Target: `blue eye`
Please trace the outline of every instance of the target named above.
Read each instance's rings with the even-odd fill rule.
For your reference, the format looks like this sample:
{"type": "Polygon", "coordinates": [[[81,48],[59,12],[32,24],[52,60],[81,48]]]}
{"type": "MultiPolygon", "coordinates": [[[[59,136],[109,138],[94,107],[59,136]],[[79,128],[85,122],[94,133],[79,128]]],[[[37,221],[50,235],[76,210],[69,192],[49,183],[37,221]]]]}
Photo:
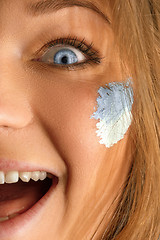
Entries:
{"type": "Polygon", "coordinates": [[[37,52],[33,55],[37,58],[32,59],[32,61],[37,61],[49,65],[49,67],[57,68],[65,70],[65,69],[70,70],[79,69],[85,69],[87,64],[90,68],[91,65],[97,65],[101,64],[101,60],[105,56],[101,56],[99,52],[93,48],[93,41],[89,44],[86,42],[84,37],[80,42],[76,37],[71,38],[73,37],[68,36],[67,38],[59,38],[52,40],[51,40],[44,45],[43,46],[40,50],[36,51],[37,52]]]}
{"type": "Polygon", "coordinates": [[[83,53],[79,50],[71,46],[65,46],[67,47],[61,46],[53,46],[49,48],[42,57],[41,60],[42,62],[46,62],[50,63],[54,65],[66,65],[64,66],[71,65],[77,63],[83,62],[86,58],[83,53]]]}
{"type": "Polygon", "coordinates": [[[64,49],[59,51],[54,55],[54,60],[55,64],[73,64],[79,61],[78,60],[78,59],[75,53],[72,51],[68,49],[64,49]]]}

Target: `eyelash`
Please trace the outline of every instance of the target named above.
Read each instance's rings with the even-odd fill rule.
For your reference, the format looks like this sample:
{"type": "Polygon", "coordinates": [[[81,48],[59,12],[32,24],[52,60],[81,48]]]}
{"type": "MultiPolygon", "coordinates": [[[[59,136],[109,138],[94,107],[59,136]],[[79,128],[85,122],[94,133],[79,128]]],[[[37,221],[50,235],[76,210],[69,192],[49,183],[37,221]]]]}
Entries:
{"type": "MultiPolygon", "coordinates": [[[[40,61],[39,58],[42,57],[44,53],[45,54],[47,50],[54,46],[60,45],[65,46],[70,46],[74,47],[82,52],[82,53],[89,58],[84,61],[79,63],[75,63],[70,65],[67,65],[53,64],[47,63],[52,67],[62,68],[64,69],[73,70],[79,68],[85,68],[88,64],[91,65],[100,64],[103,57],[100,56],[99,52],[93,49],[93,41],[92,43],[88,45],[85,40],[85,38],[84,38],[80,41],[75,37],[67,36],[69,37],[63,38],[58,38],[54,40],[51,40],[44,44],[43,47],[39,50],[38,51],[38,56],[40,53],[40,57],[35,60],[40,61]]],[[[37,54],[36,52],[35,56],[37,54]]]]}

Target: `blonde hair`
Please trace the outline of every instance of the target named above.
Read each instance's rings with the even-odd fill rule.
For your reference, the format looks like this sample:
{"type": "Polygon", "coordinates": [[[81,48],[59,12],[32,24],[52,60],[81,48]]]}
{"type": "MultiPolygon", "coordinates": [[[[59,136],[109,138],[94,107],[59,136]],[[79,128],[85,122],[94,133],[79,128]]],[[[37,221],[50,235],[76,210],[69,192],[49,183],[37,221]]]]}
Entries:
{"type": "Polygon", "coordinates": [[[134,80],[135,88],[135,100],[134,104],[132,129],[134,130],[134,136],[133,140],[136,149],[134,153],[132,166],[117,208],[113,215],[109,225],[102,238],[106,240],[111,240],[115,239],[120,240],[158,240],[160,233],[160,81],[160,4],[159,0],[110,0],[113,16],[113,21],[112,25],[114,30],[123,68],[128,67],[134,80]]]}

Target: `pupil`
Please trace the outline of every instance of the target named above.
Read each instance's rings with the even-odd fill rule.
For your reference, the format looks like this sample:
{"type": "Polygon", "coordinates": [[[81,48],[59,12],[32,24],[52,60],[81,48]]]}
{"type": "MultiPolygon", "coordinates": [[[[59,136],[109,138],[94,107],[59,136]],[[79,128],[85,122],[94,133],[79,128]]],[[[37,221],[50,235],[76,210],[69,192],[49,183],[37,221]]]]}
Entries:
{"type": "Polygon", "coordinates": [[[68,60],[67,56],[63,56],[65,57],[61,57],[63,58],[61,59],[63,64],[67,64],[68,60]]]}

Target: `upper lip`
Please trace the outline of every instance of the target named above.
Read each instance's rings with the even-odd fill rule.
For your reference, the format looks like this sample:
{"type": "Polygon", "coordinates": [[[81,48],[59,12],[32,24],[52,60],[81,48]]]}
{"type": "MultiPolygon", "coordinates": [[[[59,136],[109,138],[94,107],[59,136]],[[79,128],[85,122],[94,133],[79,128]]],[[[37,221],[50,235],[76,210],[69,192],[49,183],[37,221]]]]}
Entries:
{"type": "Polygon", "coordinates": [[[55,169],[51,168],[41,167],[43,166],[38,166],[38,164],[35,164],[24,162],[13,160],[8,159],[4,158],[0,158],[0,171],[8,172],[9,171],[21,171],[25,172],[40,171],[44,171],[50,173],[55,176],[58,177],[60,177],[60,175],[57,170],[55,167],[55,169]]]}

